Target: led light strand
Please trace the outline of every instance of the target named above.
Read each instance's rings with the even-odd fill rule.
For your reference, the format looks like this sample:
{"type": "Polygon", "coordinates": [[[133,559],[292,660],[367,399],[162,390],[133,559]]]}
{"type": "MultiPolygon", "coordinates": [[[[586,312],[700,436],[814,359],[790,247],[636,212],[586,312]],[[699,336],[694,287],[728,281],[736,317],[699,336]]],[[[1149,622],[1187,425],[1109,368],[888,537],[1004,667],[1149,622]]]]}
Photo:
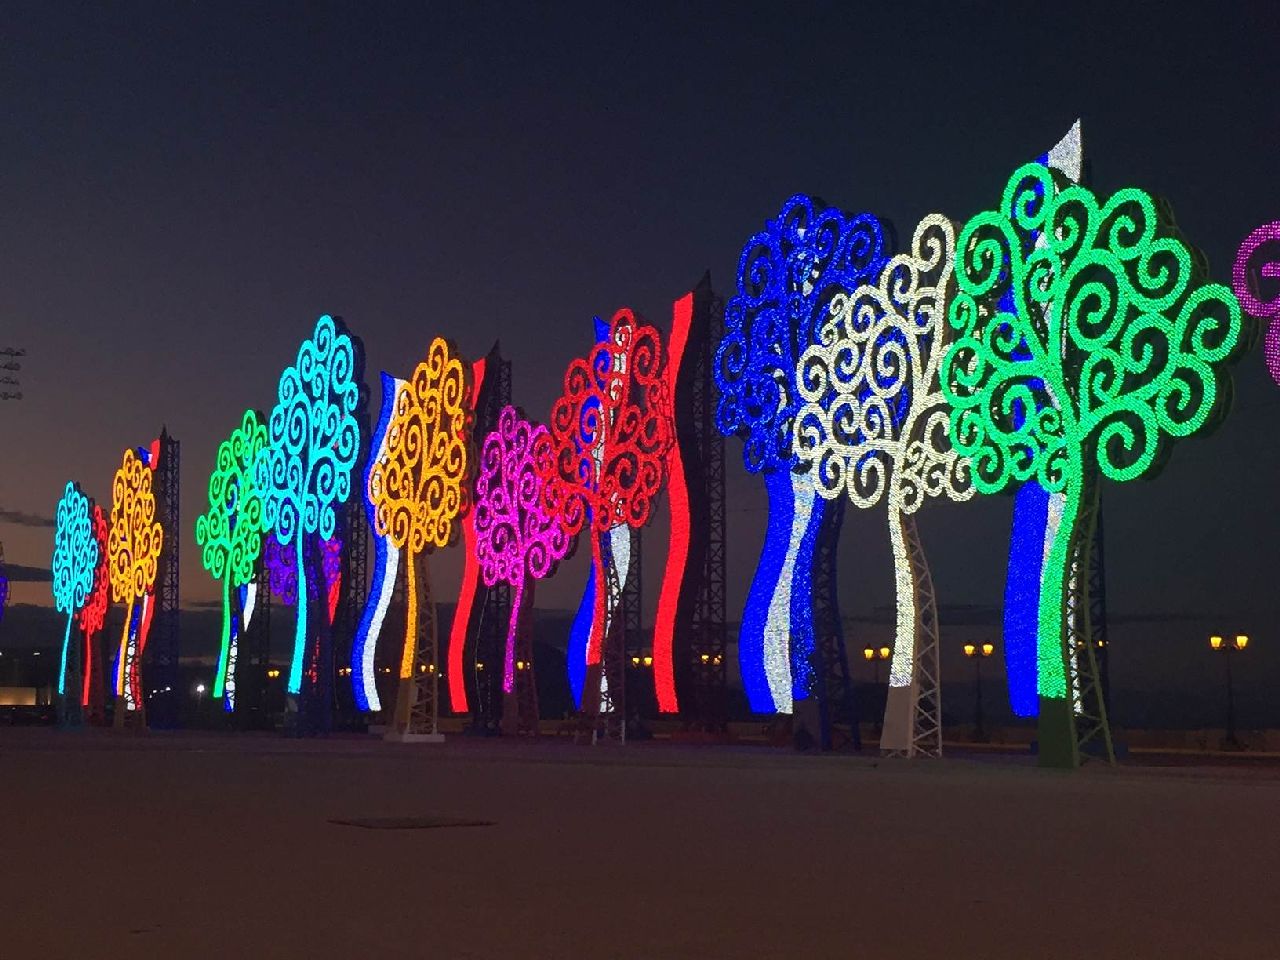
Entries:
{"type": "Polygon", "coordinates": [[[93,577],[93,587],[79,614],[79,626],[85,640],[85,652],[83,660],[83,675],[82,706],[91,706],[94,676],[93,638],[103,627],[110,598],[110,569],[108,545],[108,530],[106,517],[100,505],[93,503],[91,514],[93,536],[97,549],[97,557],[93,577]]]}
{"type": "MultiPolygon", "coordinates": [[[[469,634],[479,576],[476,547],[475,511],[468,511],[462,518],[464,566],[458,601],[450,628],[447,656],[448,660],[448,680],[451,707],[456,712],[467,712],[469,708],[464,665],[466,641],[469,634]]],[[[486,376],[487,362],[484,357],[473,362],[470,407],[478,416],[480,398],[486,376]]]]}
{"type": "Polygon", "coordinates": [[[383,371],[381,375],[382,399],[379,419],[371,439],[371,454],[364,475],[363,498],[367,520],[374,539],[375,561],[369,596],[366,602],[353,640],[351,661],[354,696],[358,710],[376,712],[382,709],[375,678],[375,663],[376,647],[392,596],[399,566],[400,550],[390,543],[388,536],[377,534],[374,505],[369,495],[369,482],[374,464],[387,458],[387,436],[399,392],[407,382],[383,371]]]}
{"type": "MultiPolygon", "coordinates": [[[[655,615],[652,648],[654,685],[658,709],[662,713],[678,713],[679,706],[676,688],[674,659],[676,619],[690,552],[691,531],[690,500],[683,459],[679,443],[673,441],[668,462],[669,472],[667,483],[670,512],[670,543],[655,615]]],[[[694,296],[691,291],[674,304],[671,336],[669,341],[667,391],[674,404],[692,321],[694,296]]]]}

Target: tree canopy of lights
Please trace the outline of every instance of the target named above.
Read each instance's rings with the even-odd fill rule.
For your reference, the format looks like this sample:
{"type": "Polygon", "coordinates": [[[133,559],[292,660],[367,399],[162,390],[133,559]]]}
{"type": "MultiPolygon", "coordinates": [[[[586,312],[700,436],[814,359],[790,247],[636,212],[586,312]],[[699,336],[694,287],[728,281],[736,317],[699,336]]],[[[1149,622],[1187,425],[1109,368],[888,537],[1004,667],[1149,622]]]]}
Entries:
{"type": "Polygon", "coordinates": [[[84,636],[86,648],[83,664],[84,677],[82,695],[82,706],[89,706],[93,687],[95,666],[93,654],[93,637],[103,628],[110,597],[109,535],[106,517],[100,505],[94,502],[91,511],[91,520],[93,535],[98,551],[91,591],[79,614],[79,626],[84,636]]]}
{"type": "Polygon", "coordinates": [[[517,408],[508,405],[500,411],[497,429],[485,436],[480,454],[475,506],[476,554],[484,584],[490,587],[501,581],[510,584],[513,589],[503,668],[503,691],[510,694],[514,688],[516,630],[525,607],[525,589],[532,593],[532,582],[552,576],[558,562],[570,552],[574,540],[565,529],[561,517],[547,511],[544,484],[552,465],[552,438],[546,426],[529,422],[517,408]]]}
{"type": "Polygon", "coordinates": [[[1264,358],[1273,380],[1280,385],[1280,220],[1257,227],[1240,246],[1233,267],[1233,289],[1243,308],[1251,317],[1269,321],[1263,345],[1264,358]],[[1267,297],[1263,289],[1264,281],[1273,281],[1272,295],[1267,297]]]}
{"type": "MultiPolygon", "coordinates": [[[[939,386],[938,373],[947,339],[946,310],[953,286],[955,232],[950,220],[933,213],[917,225],[910,250],[889,260],[877,282],[834,295],[816,343],[801,354],[796,390],[804,402],[795,419],[795,450],[817,492],[827,500],[845,496],[858,508],[871,508],[887,498],[896,592],[896,632],[889,692],[914,685],[922,613],[917,590],[921,573],[908,548],[903,518],[914,514],[927,498],[942,496],[961,502],[972,495],[968,461],[956,453],[949,439],[950,407],[939,386]]],[[[895,723],[886,715],[885,732],[909,736],[910,722],[895,723]]],[[[909,749],[909,741],[881,744],[886,749],[909,749]]]]}
{"type": "MultiPolygon", "coordinates": [[[[232,590],[249,584],[254,578],[262,548],[263,526],[263,504],[254,482],[254,470],[257,459],[268,443],[267,429],[257,411],[245,410],[241,424],[219,446],[208,486],[209,510],[198,517],[195,526],[196,542],[202,549],[202,564],[214,579],[221,582],[223,620],[218,664],[211,695],[220,699],[229,683],[234,691],[234,655],[232,649],[232,612],[230,599],[232,590]]],[[[233,706],[232,695],[228,695],[228,703],[233,706]]]]}
{"type": "Polygon", "coordinates": [[[764,474],[769,506],[766,538],[743,613],[739,642],[739,659],[744,688],[752,711],[791,713],[793,700],[808,697],[815,676],[812,663],[814,647],[812,568],[818,535],[826,513],[795,449],[795,418],[805,401],[798,390],[797,375],[802,354],[817,343],[834,297],[876,280],[892,248],[891,229],[868,212],[851,216],[801,194],[785,202],[778,216],[746,242],[739,261],[736,292],[725,307],[725,334],[718,348],[713,372],[718,390],[716,425],[723,434],[740,436],[747,470],[764,474]]]}
{"type": "Polygon", "coordinates": [[[595,345],[586,359],[573,359],[565,373],[562,393],[553,403],[549,426],[553,451],[544,487],[546,513],[560,521],[570,537],[588,529],[592,547],[594,613],[585,657],[589,666],[600,664],[604,635],[612,598],[600,538],[621,525],[636,529],[646,524],[665,478],[665,457],[673,442],[670,406],[666,391],[665,360],[658,332],[624,307],[611,318],[608,337],[595,345]]]}
{"type": "Polygon", "coordinates": [[[134,614],[137,604],[145,599],[154,587],[164,538],[160,523],[156,521],[156,500],[153,488],[153,472],[130,447],[124,453],[122,462],[113,479],[113,493],[108,540],[112,601],[127,604],[114,688],[118,697],[124,697],[126,710],[138,710],[143,702],[138,666],[142,654],[141,643],[134,631],[134,614]]]}
{"type": "MultiPolygon", "coordinates": [[[[278,384],[277,399],[268,423],[268,445],[260,453],[255,464],[254,483],[262,498],[264,525],[283,547],[293,547],[296,566],[304,580],[310,579],[305,564],[305,540],[314,533],[324,540],[332,539],[336,533],[337,509],[351,497],[353,472],[360,452],[360,428],[357,414],[363,402],[363,347],[359,340],[348,333],[341,321],[327,315],[319,317],[312,336],[301,344],[295,364],[284,369],[278,384]]],[[[296,626],[287,687],[289,694],[300,694],[307,639],[307,602],[296,604],[296,626]]]]}
{"type": "Polygon", "coordinates": [[[1071,543],[1092,474],[1123,482],[1154,473],[1174,440],[1204,430],[1223,409],[1231,384],[1225,368],[1244,341],[1239,303],[1225,286],[1204,282],[1204,261],[1180,239],[1169,211],[1141,189],[1125,188],[1103,200],[1044,165],[1030,163],[1016,170],[1005,187],[999,208],[978,213],[965,224],[957,243],[956,292],[948,319],[957,336],[943,360],[942,387],[953,408],[951,432],[955,449],[972,460],[973,482],[981,493],[1003,492],[1034,477],[1047,491],[1064,493],[1063,514],[1046,562],[1040,596],[1037,647],[1042,762],[1060,763],[1069,738],[1068,663],[1064,599],[1071,543]],[[1000,308],[1005,294],[1011,294],[1014,310],[1000,308]]]}
{"type": "Polygon", "coordinates": [[[470,448],[470,368],[449,341],[436,337],[429,345],[426,359],[420,362],[395,397],[395,408],[388,427],[385,451],[371,468],[367,493],[374,510],[374,529],[405,556],[407,596],[406,624],[399,675],[401,684],[396,714],[406,718],[415,677],[420,591],[417,567],[418,558],[435,549],[450,545],[458,535],[458,517],[469,505],[469,484],[473,458],[470,448]]]}
{"type": "Polygon", "coordinates": [[[71,629],[77,614],[84,606],[93,586],[94,572],[98,562],[98,544],[94,537],[90,513],[90,502],[75,482],[68,482],[56,509],[53,553],[51,567],[52,580],[51,587],[56,609],[68,618],[62,647],[58,679],[58,695],[65,696],[71,629]]]}

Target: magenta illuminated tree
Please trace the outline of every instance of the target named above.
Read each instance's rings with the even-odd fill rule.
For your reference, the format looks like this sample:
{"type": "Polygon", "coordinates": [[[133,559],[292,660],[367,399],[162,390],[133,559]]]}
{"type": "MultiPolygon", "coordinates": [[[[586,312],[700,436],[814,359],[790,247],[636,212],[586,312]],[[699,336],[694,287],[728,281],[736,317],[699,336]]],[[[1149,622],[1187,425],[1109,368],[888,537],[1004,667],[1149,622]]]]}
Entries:
{"type": "Polygon", "coordinates": [[[476,555],[485,585],[491,587],[502,581],[514,588],[503,661],[504,725],[537,731],[537,710],[533,674],[532,644],[529,629],[536,581],[550,577],[576,541],[566,530],[562,517],[547,510],[544,487],[553,463],[552,438],[546,426],[529,422],[517,408],[508,405],[500,411],[498,427],[483,440],[475,502],[476,555]],[[517,679],[525,697],[517,697],[517,679]]]}

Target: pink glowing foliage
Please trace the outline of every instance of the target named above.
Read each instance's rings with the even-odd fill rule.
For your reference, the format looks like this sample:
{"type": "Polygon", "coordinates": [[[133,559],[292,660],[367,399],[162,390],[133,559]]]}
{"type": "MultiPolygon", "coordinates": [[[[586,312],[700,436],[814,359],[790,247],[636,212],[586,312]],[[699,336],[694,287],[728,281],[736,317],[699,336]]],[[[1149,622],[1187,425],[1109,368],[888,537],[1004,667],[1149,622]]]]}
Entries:
{"type": "Polygon", "coordinates": [[[1274,281],[1280,281],[1280,221],[1261,225],[1245,239],[1238,251],[1233,268],[1233,290],[1244,311],[1255,318],[1271,321],[1265,336],[1263,351],[1268,369],[1273,379],[1280,384],[1280,284],[1274,281]],[[1265,298],[1265,288],[1270,285],[1270,296],[1265,298]]]}
{"type": "Polygon", "coordinates": [[[529,422],[517,408],[508,405],[501,410],[497,429],[485,436],[480,457],[474,511],[476,555],[485,584],[490,587],[501,581],[510,584],[514,589],[504,662],[504,692],[512,692],[514,681],[515,641],[527,581],[548,578],[560,560],[569,553],[575,540],[568,532],[561,517],[550,514],[545,507],[543,485],[551,470],[552,442],[546,426],[529,422]]]}

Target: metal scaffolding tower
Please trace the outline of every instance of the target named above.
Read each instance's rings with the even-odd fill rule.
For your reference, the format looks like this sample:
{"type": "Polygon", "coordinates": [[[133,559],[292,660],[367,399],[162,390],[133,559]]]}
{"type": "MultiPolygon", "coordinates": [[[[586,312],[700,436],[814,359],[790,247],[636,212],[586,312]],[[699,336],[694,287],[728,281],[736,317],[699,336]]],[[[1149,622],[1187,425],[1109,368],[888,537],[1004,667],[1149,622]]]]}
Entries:
{"type": "Polygon", "coordinates": [[[183,534],[180,515],[181,444],[169,435],[166,428],[162,428],[158,446],[159,452],[158,463],[154,465],[157,517],[165,535],[158,566],[154,620],[146,651],[149,662],[144,693],[146,700],[147,720],[151,726],[162,729],[178,727],[183,693],[179,666],[180,644],[180,546],[183,534]]]}
{"type": "Polygon", "coordinates": [[[825,505],[828,513],[819,532],[814,569],[814,627],[817,638],[814,663],[819,717],[819,745],[821,750],[833,750],[847,742],[856,750],[862,749],[857,707],[838,601],[837,567],[839,538],[845,510],[846,498],[842,497],[825,505]]]}
{"type": "MultiPolygon", "coordinates": [[[[467,646],[472,652],[470,657],[464,656],[464,663],[469,667],[468,692],[472,708],[471,732],[489,734],[499,732],[503,713],[502,667],[512,599],[510,586],[503,580],[491,587],[478,586],[470,615],[467,646]]],[[[500,344],[496,341],[486,356],[485,378],[477,402],[473,427],[474,449],[478,452],[485,436],[497,427],[501,409],[512,402],[512,363],[502,358],[500,344]]],[[[455,610],[455,617],[463,612],[455,610]]]]}
{"type": "Polygon", "coordinates": [[[727,660],[725,439],[715,425],[716,398],[713,371],[715,349],[724,331],[724,301],[713,292],[709,273],[705,275],[694,290],[693,314],[687,353],[695,358],[688,381],[676,384],[681,400],[687,395],[688,403],[677,403],[677,436],[686,468],[692,529],[699,533],[691,539],[690,575],[695,585],[687,620],[682,614],[680,622],[689,624],[685,658],[677,647],[677,686],[685,691],[682,712],[689,729],[721,735],[727,731],[728,703],[727,660]]]}
{"type": "Polygon", "coordinates": [[[642,621],[643,591],[642,549],[643,545],[643,528],[631,530],[630,563],[626,580],[622,587],[615,619],[619,621],[621,633],[617,640],[622,658],[625,688],[622,703],[629,737],[642,737],[647,735],[645,718],[651,718],[656,711],[656,702],[654,693],[651,649],[646,647],[642,621]]]}

